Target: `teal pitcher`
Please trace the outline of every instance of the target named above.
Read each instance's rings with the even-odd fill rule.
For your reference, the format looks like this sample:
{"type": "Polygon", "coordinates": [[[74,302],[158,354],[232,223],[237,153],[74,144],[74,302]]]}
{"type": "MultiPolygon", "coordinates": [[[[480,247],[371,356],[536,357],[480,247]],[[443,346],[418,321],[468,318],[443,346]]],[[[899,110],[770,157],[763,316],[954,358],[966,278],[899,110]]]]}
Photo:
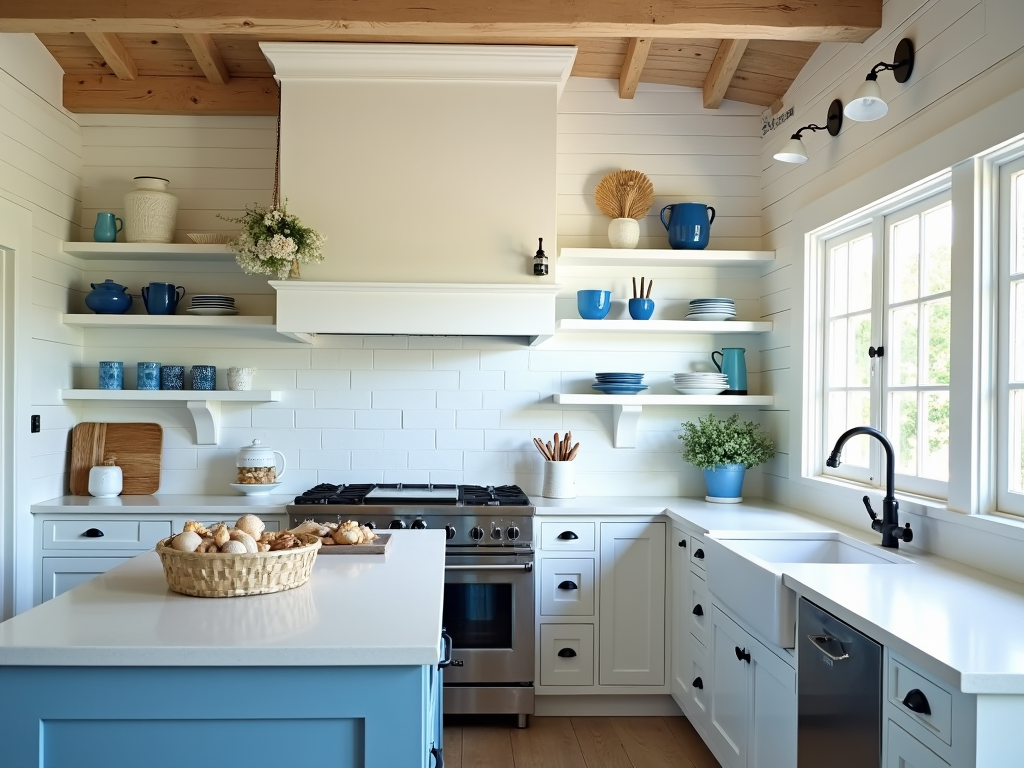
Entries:
{"type": "Polygon", "coordinates": [[[745,361],[745,348],[723,348],[723,351],[715,351],[711,353],[712,360],[718,370],[728,376],[728,389],[722,394],[733,395],[747,395],[747,373],[745,361]],[[715,354],[721,356],[721,363],[715,359],[715,354]]]}

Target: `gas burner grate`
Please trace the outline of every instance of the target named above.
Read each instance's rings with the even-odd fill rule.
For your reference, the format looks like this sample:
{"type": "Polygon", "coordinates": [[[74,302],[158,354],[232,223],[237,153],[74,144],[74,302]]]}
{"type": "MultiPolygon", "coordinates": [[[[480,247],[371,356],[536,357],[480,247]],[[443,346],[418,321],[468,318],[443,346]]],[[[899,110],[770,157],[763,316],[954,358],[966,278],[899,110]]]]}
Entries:
{"type": "Polygon", "coordinates": [[[342,504],[361,505],[366,494],[375,487],[374,484],[360,484],[338,485],[324,483],[318,485],[295,498],[295,505],[323,505],[342,504]]]}
{"type": "Polygon", "coordinates": [[[461,486],[463,503],[467,506],[529,506],[530,502],[525,493],[516,485],[494,486],[473,486],[465,485],[461,486]]]}

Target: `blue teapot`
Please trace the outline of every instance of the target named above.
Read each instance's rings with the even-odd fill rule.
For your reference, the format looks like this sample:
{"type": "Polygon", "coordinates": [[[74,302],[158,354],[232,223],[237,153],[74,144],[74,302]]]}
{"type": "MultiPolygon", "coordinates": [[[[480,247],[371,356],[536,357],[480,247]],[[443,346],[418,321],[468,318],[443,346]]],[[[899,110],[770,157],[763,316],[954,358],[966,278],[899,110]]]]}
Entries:
{"type": "Polygon", "coordinates": [[[126,287],[117,283],[110,279],[106,279],[102,284],[91,284],[92,290],[85,298],[86,307],[98,314],[122,314],[128,311],[132,304],[132,298],[126,287]]]}

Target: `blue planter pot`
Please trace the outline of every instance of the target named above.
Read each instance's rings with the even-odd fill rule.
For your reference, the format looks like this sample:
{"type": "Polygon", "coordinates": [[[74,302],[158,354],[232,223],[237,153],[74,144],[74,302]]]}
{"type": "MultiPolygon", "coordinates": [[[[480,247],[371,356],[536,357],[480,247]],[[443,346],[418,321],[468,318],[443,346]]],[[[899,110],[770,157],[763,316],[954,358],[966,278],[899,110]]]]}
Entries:
{"type": "Polygon", "coordinates": [[[727,465],[720,465],[714,469],[703,469],[707,490],[706,500],[722,503],[737,503],[741,501],[742,486],[746,467],[742,464],[731,464],[727,465]]]}

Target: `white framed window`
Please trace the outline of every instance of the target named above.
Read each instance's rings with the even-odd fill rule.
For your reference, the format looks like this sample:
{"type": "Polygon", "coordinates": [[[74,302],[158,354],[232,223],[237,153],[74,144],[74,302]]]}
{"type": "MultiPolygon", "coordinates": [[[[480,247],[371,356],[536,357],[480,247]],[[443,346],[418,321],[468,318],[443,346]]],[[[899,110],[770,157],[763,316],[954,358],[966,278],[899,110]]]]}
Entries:
{"type": "Polygon", "coordinates": [[[998,271],[998,318],[997,431],[997,482],[996,497],[999,510],[1024,515],[1024,157],[1001,165],[998,185],[999,206],[998,227],[999,266],[998,271]]]}

